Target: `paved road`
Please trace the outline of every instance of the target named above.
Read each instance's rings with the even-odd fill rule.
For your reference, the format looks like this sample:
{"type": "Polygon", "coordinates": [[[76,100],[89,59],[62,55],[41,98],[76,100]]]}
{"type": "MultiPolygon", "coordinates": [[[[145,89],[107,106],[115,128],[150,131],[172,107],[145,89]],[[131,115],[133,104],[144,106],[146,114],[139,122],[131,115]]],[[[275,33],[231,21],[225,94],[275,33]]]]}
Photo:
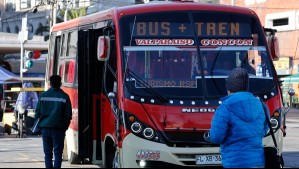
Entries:
{"type": "MultiPolygon", "coordinates": [[[[44,168],[44,156],[42,148],[42,141],[41,137],[39,137],[17,138],[16,139],[14,135],[6,136],[8,135],[4,136],[6,137],[0,136],[0,168],[44,168]]],[[[99,166],[95,165],[70,165],[67,161],[63,161],[62,166],[62,168],[100,168],[99,166]]]]}
{"type": "MultiPolygon", "coordinates": [[[[14,137],[16,136],[0,136],[0,168],[44,168],[44,157],[42,147],[42,141],[40,137],[36,137],[24,138],[20,139],[14,137]]],[[[290,168],[299,168],[299,111],[296,109],[292,109],[288,115],[287,122],[288,126],[287,131],[287,135],[284,140],[284,145],[283,154],[285,162],[285,167],[290,168]]],[[[94,165],[70,165],[67,161],[63,161],[62,168],[100,168],[100,166],[94,165]]]]}
{"type": "Polygon", "coordinates": [[[299,111],[296,109],[292,109],[287,116],[287,134],[284,140],[283,154],[285,163],[285,167],[295,168],[299,168],[299,111]]]}

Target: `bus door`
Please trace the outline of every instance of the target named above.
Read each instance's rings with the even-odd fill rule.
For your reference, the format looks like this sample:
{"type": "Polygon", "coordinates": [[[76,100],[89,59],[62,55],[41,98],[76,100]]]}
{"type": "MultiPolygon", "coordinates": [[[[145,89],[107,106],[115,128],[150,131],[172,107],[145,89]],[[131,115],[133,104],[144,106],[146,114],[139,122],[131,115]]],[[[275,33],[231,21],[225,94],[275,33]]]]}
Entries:
{"type": "Polygon", "coordinates": [[[101,94],[104,63],[98,61],[96,55],[97,57],[97,41],[99,34],[100,30],[94,30],[89,27],[79,29],[78,52],[78,81],[79,109],[78,114],[79,132],[78,145],[79,143],[78,151],[78,155],[81,160],[86,159],[90,162],[100,160],[102,159],[101,150],[101,118],[100,114],[101,106],[100,94],[101,94]]]}

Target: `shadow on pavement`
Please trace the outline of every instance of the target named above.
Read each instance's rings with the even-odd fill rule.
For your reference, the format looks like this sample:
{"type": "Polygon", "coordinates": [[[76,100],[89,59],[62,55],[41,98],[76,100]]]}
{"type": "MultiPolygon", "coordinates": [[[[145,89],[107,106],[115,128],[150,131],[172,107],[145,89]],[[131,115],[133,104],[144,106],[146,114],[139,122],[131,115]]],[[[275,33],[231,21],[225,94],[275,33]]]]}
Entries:
{"type": "Polygon", "coordinates": [[[283,156],[285,165],[285,167],[290,168],[298,168],[299,166],[298,162],[299,156],[299,152],[283,152],[283,156]]]}

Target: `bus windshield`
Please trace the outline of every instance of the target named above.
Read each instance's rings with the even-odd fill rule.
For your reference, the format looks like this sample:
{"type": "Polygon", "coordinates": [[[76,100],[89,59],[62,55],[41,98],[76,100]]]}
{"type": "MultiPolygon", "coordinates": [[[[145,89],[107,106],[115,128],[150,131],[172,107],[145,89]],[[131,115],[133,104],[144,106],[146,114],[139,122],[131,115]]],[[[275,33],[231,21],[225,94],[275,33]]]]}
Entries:
{"type": "Polygon", "coordinates": [[[263,29],[259,26],[258,21],[254,17],[247,15],[221,12],[195,11],[182,12],[169,12],[149,13],[126,16],[121,19],[121,33],[123,48],[122,46],[124,72],[133,72],[129,75],[125,74],[125,82],[128,92],[138,95],[145,96],[150,96],[150,92],[145,92],[144,88],[151,88],[160,94],[169,98],[218,98],[227,95],[225,80],[232,69],[239,67],[246,69],[250,76],[250,92],[257,94],[262,94],[262,92],[268,92],[274,88],[273,71],[271,64],[271,60],[267,50],[263,29]]]}

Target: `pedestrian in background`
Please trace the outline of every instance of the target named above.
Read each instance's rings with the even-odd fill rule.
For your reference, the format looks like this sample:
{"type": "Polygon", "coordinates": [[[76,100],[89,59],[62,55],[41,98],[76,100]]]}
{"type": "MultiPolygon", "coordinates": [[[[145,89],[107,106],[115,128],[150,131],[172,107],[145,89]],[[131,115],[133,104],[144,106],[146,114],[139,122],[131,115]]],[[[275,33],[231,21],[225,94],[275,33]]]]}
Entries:
{"type": "Polygon", "coordinates": [[[217,109],[213,118],[209,135],[204,137],[214,143],[220,144],[222,160],[222,164],[224,168],[252,168],[259,167],[263,168],[265,164],[262,140],[264,136],[267,132],[268,128],[262,102],[251,93],[248,92],[249,86],[249,78],[247,70],[240,68],[235,68],[230,73],[227,79],[226,84],[229,95],[223,98],[222,99],[222,103],[217,109]]]}
{"type": "Polygon", "coordinates": [[[51,88],[42,94],[39,99],[36,110],[35,120],[40,119],[40,122],[39,126],[41,130],[43,142],[43,146],[45,157],[45,164],[46,168],[61,168],[62,161],[62,157],[64,146],[65,133],[69,126],[72,115],[72,108],[69,96],[62,90],[60,89],[61,85],[61,77],[57,75],[52,75],[50,78],[50,82],[51,88]],[[54,166],[53,163],[53,150],[55,155],[54,166]]]}

